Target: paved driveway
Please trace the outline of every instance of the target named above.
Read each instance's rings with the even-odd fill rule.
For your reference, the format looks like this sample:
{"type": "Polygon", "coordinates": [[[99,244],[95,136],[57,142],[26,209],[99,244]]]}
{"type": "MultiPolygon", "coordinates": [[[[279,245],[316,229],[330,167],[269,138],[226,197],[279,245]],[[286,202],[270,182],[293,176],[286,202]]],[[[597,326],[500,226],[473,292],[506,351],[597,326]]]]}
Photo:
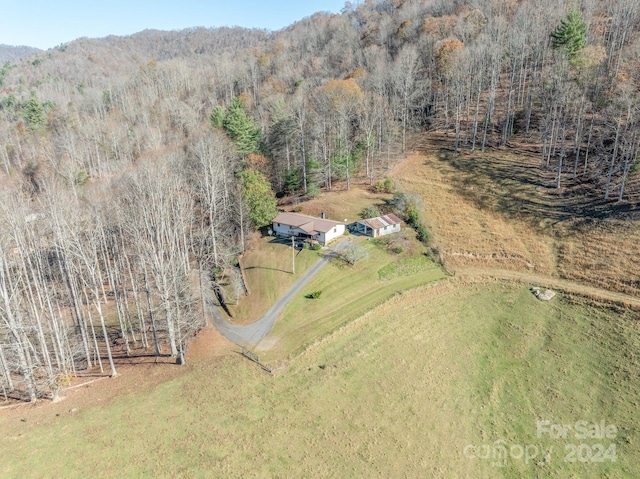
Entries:
{"type": "Polygon", "coordinates": [[[351,243],[348,239],[340,242],[334,246],[303,274],[291,287],[265,314],[261,319],[249,325],[243,326],[234,325],[227,320],[213,302],[210,291],[208,291],[205,309],[212,322],[222,335],[231,341],[242,346],[256,346],[270,331],[277,318],[286,306],[324,266],[342,250],[351,243]]]}

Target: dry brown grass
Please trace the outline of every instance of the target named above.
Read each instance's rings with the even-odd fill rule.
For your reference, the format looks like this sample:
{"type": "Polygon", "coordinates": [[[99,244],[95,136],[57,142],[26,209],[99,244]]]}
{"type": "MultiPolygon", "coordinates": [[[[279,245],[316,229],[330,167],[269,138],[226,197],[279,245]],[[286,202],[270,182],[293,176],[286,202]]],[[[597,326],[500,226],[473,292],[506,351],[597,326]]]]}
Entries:
{"type": "Polygon", "coordinates": [[[640,244],[640,229],[636,221],[609,220],[593,228],[579,229],[561,238],[558,249],[559,265],[558,269],[561,276],[565,278],[596,285],[600,287],[613,289],[629,294],[638,295],[640,291],[640,268],[638,264],[637,251],[640,244]]]}
{"type": "Polygon", "coordinates": [[[490,209],[481,208],[471,200],[461,195],[457,182],[453,181],[454,171],[438,159],[435,152],[423,150],[412,154],[394,170],[393,175],[400,183],[403,189],[421,195],[424,202],[424,219],[433,236],[434,244],[440,251],[448,265],[454,268],[465,266],[489,266],[510,269],[527,269],[542,273],[550,273],[554,271],[553,250],[553,241],[549,238],[533,233],[526,223],[501,217],[490,209]]]}
{"type": "Polygon", "coordinates": [[[366,208],[372,205],[380,206],[393,195],[373,193],[367,182],[358,181],[360,182],[353,181],[352,186],[350,190],[346,190],[343,184],[338,184],[337,188],[311,200],[297,203],[288,203],[280,206],[289,211],[295,209],[300,211],[301,213],[319,217],[323,211],[327,218],[337,221],[345,221],[352,222],[360,218],[360,213],[366,208]]]}
{"type": "Polygon", "coordinates": [[[565,182],[566,186],[559,190],[555,188],[553,174],[540,169],[538,157],[533,152],[514,148],[497,149],[485,152],[465,152],[456,154],[449,150],[451,139],[428,138],[423,134],[415,144],[415,151],[394,169],[392,176],[408,191],[419,194],[424,199],[424,218],[433,235],[434,243],[450,269],[475,268],[482,267],[526,271],[561,277],[603,288],[634,294],[640,293],[640,271],[635,260],[635,252],[640,241],[640,218],[633,205],[606,203],[587,193],[579,183],[565,182]]]}

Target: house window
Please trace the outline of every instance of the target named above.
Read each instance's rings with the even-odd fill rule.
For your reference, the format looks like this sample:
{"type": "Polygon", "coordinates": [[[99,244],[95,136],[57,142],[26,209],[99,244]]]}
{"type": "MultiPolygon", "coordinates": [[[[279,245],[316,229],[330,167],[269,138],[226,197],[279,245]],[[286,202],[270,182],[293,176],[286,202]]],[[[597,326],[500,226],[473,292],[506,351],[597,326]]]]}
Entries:
{"type": "Polygon", "coordinates": [[[384,226],[384,230],[387,230],[387,226],[384,226]]]}
{"type": "Polygon", "coordinates": [[[280,223],[276,223],[276,226],[279,227],[280,227],[280,223]]]}
{"type": "Polygon", "coordinates": [[[334,228],[334,231],[332,232],[337,233],[337,228],[334,228]]]}

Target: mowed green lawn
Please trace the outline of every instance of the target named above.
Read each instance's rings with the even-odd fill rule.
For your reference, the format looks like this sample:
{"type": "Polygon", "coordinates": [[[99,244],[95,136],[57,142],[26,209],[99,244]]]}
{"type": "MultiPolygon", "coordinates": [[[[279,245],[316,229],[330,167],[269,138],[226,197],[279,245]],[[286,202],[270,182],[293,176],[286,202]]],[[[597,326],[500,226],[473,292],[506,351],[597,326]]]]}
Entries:
{"type": "Polygon", "coordinates": [[[380,244],[363,237],[357,237],[350,240],[361,246],[368,256],[351,267],[339,259],[334,259],[314,277],[299,295],[291,301],[275,324],[271,333],[256,347],[265,361],[275,361],[297,354],[313,343],[381,304],[399,292],[430,283],[444,278],[445,274],[441,268],[421,253],[422,248],[414,245],[412,250],[396,254],[389,252],[384,244],[380,244]],[[312,299],[305,296],[315,291],[321,291],[320,298],[312,299]]]}
{"type": "Polygon", "coordinates": [[[1,477],[426,477],[485,478],[558,477],[595,478],[640,477],[640,435],[637,428],[640,369],[640,327],[633,314],[575,304],[561,297],[547,303],[536,300],[525,287],[497,283],[464,285],[448,281],[400,294],[291,359],[287,367],[270,376],[237,354],[218,360],[193,360],[185,366],[182,377],[69,414],[63,403],[44,406],[37,423],[24,423],[14,414],[0,418],[1,477]],[[552,424],[573,424],[581,420],[615,425],[618,430],[614,439],[576,439],[572,431],[566,439],[537,438],[536,420],[548,420],[552,424]],[[564,462],[571,443],[597,449],[597,444],[615,444],[616,459],[602,462],[564,462]],[[501,468],[488,459],[480,459],[483,445],[492,445],[501,440],[514,453],[501,468]],[[526,461],[513,446],[555,446],[547,462],[540,456],[526,461]]]}
{"type": "Polygon", "coordinates": [[[320,258],[319,253],[310,249],[295,250],[295,273],[292,273],[292,250],[288,241],[278,238],[263,237],[256,240],[252,249],[246,253],[243,261],[244,273],[250,291],[249,295],[240,294],[240,301],[236,305],[233,288],[229,285],[224,286],[225,296],[233,316],[233,321],[237,324],[248,324],[258,320],[263,316],[278,298],[282,296],[301,275],[320,258]]]}

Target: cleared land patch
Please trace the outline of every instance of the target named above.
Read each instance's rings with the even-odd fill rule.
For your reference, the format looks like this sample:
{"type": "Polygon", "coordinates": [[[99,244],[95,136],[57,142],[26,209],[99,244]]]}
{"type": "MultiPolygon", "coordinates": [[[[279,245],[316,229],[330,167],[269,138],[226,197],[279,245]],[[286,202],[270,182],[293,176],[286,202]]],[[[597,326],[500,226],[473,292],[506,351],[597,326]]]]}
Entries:
{"type": "Polygon", "coordinates": [[[500,267],[510,269],[524,269],[549,274],[555,269],[552,239],[537,234],[524,222],[513,221],[495,214],[492,210],[481,207],[461,195],[461,189],[454,181],[454,170],[429,152],[420,152],[410,156],[394,170],[394,175],[399,181],[403,189],[422,196],[424,204],[424,218],[433,236],[434,245],[438,248],[447,264],[454,268],[466,265],[500,267]]]}
{"type": "Polygon", "coordinates": [[[360,218],[360,213],[366,208],[372,205],[379,205],[384,204],[385,200],[391,198],[391,194],[375,193],[370,191],[370,187],[367,182],[361,181],[352,181],[352,188],[347,191],[345,185],[337,183],[332,191],[325,192],[321,195],[308,201],[303,202],[296,205],[286,205],[287,209],[295,208],[300,210],[303,213],[318,217],[323,211],[328,218],[338,221],[346,220],[352,222],[360,218]]]}
{"type": "Polygon", "coordinates": [[[546,304],[535,299],[526,288],[499,283],[463,285],[451,280],[400,294],[291,360],[288,367],[271,377],[237,354],[216,360],[195,358],[185,366],[183,376],[69,414],[64,402],[43,406],[25,424],[14,410],[0,417],[3,477],[195,477],[199,476],[316,477],[506,477],[639,477],[640,469],[639,435],[636,425],[637,398],[640,393],[640,326],[629,313],[600,309],[558,298],[546,304]],[[566,441],[535,437],[537,419],[547,419],[560,424],[604,420],[617,426],[617,462],[591,463],[564,463],[566,441]],[[490,461],[466,458],[463,451],[466,445],[492,444],[502,438],[508,445],[541,443],[556,450],[545,466],[510,459],[505,467],[491,467],[490,461]]]}
{"type": "Polygon", "coordinates": [[[456,154],[442,146],[446,143],[434,138],[429,140],[422,134],[416,143],[414,153],[396,167],[393,174],[402,188],[422,196],[425,206],[424,217],[433,234],[434,242],[450,268],[483,267],[526,271],[557,276],[629,294],[640,295],[640,271],[636,259],[637,246],[640,242],[640,212],[628,203],[605,202],[586,194],[578,180],[567,180],[560,190],[556,189],[552,171],[540,169],[540,159],[531,152],[508,148],[491,150],[484,153],[466,151],[456,154]]]}

